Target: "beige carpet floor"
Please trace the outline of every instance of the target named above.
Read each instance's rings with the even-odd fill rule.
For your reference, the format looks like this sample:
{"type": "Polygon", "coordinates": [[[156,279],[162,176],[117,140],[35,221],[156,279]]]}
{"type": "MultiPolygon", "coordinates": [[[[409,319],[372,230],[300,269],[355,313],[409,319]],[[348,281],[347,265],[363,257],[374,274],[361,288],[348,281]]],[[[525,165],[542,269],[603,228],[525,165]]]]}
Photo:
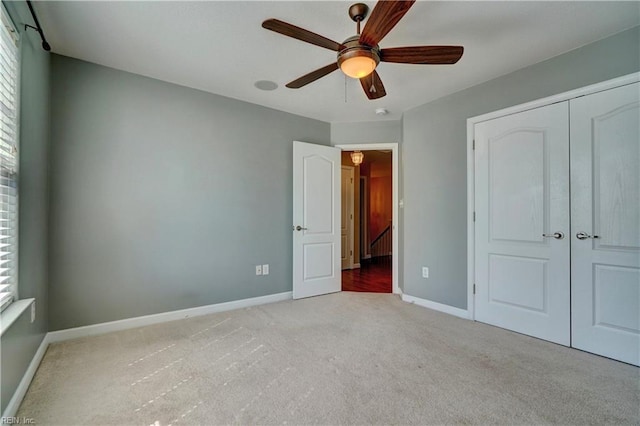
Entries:
{"type": "Polygon", "coordinates": [[[301,300],[277,303],[74,340],[50,346],[17,415],[33,419],[39,425],[164,425],[262,424],[266,425],[333,424],[640,424],[640,372],[636,367],[479,323],[460,319],[403,302],[397,296],[347,292],[301,300]]]}

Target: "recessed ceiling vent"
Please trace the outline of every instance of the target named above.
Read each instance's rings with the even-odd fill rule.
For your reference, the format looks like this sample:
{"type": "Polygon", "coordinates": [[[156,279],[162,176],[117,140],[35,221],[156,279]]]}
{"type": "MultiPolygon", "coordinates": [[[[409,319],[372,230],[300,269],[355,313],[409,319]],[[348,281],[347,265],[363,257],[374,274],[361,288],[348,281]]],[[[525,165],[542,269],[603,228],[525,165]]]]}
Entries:
{"type": "Polygon", "coordinates": [[[254,86],[259,89],[265,91],[272,91],[278,88],[278,84],[272,81],[265,80],[261,80],[254,83],[254,86]]]}

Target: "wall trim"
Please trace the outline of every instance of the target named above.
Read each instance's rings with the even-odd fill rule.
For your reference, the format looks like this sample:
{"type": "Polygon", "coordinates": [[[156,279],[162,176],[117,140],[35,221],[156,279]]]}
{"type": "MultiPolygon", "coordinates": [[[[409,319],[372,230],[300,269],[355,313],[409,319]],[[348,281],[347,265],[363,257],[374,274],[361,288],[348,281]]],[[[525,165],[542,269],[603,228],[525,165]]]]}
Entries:
{"type": "Polygon", "coordinates": [[[465,319],[470,319],[469,312],[466,310],[443,304],[425,299],[420,298],[403,294],[402,293],[401,297],[404,302],[416,304],[416,305],[434,310],[458,317],[465,319]]]}
{"type": "Polygon", "coordinates": [[[155,324],[178,320],[187,318],[254,306],[288,300],[292,299],[292,291],[275,294],[215,304],[137,317],[91,325],[50,332],[47,335],[49,343],[53,343],[73,339],[101,334],[155,324]]]}
{"type": "Polygon", "coordinates": [[[45,354],[49,344],[48,332],[43,338],[27,369],[6,408],[2,416],[4,418],[8,418],[15,417],[19,407],[22,402],[40,364],[45,354]]]}

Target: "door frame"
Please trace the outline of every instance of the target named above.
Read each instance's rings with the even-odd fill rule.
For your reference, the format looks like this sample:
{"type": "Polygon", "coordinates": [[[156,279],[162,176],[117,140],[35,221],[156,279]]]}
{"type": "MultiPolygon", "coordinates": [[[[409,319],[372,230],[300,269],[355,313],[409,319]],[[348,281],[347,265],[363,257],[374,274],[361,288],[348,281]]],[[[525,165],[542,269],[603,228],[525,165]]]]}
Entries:
{"type": "Polygon", "coordinates": [[[392,154],[392,247],[392,294],[401,294],[399,283],[399,187],[399,143],[371,143],[369,144],[339,144],[334,146],[344,151],[351,151],[358,150],[362,151],[381,150],[391,150],[392,154]]]}
{"type": "Polygon", "coordinates": [[[560,102],[630,84],[640,81],[640,72],[627,75],[551,96],[474,117],[467,119],[467,272],[467,309],[469,318],[475,320],[475,298],[474,292],[475,270],[475,168],[474,141],[474,130],[477,123],[517,113],[560,102]]]}

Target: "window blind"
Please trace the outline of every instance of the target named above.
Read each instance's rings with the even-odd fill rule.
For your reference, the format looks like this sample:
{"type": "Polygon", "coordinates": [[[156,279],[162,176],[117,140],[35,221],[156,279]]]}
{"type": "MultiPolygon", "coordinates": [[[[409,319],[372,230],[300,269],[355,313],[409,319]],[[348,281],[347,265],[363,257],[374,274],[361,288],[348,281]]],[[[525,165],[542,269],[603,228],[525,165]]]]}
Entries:
{"type": "Polygon", "coordinates": [[[0,40],[0,311],[4,310],[17,296],[17,213],[18,207],[17,179],[18,113],[18,45],[17,32],[3,7],[0,6],[2,21],[0,40]]]}

